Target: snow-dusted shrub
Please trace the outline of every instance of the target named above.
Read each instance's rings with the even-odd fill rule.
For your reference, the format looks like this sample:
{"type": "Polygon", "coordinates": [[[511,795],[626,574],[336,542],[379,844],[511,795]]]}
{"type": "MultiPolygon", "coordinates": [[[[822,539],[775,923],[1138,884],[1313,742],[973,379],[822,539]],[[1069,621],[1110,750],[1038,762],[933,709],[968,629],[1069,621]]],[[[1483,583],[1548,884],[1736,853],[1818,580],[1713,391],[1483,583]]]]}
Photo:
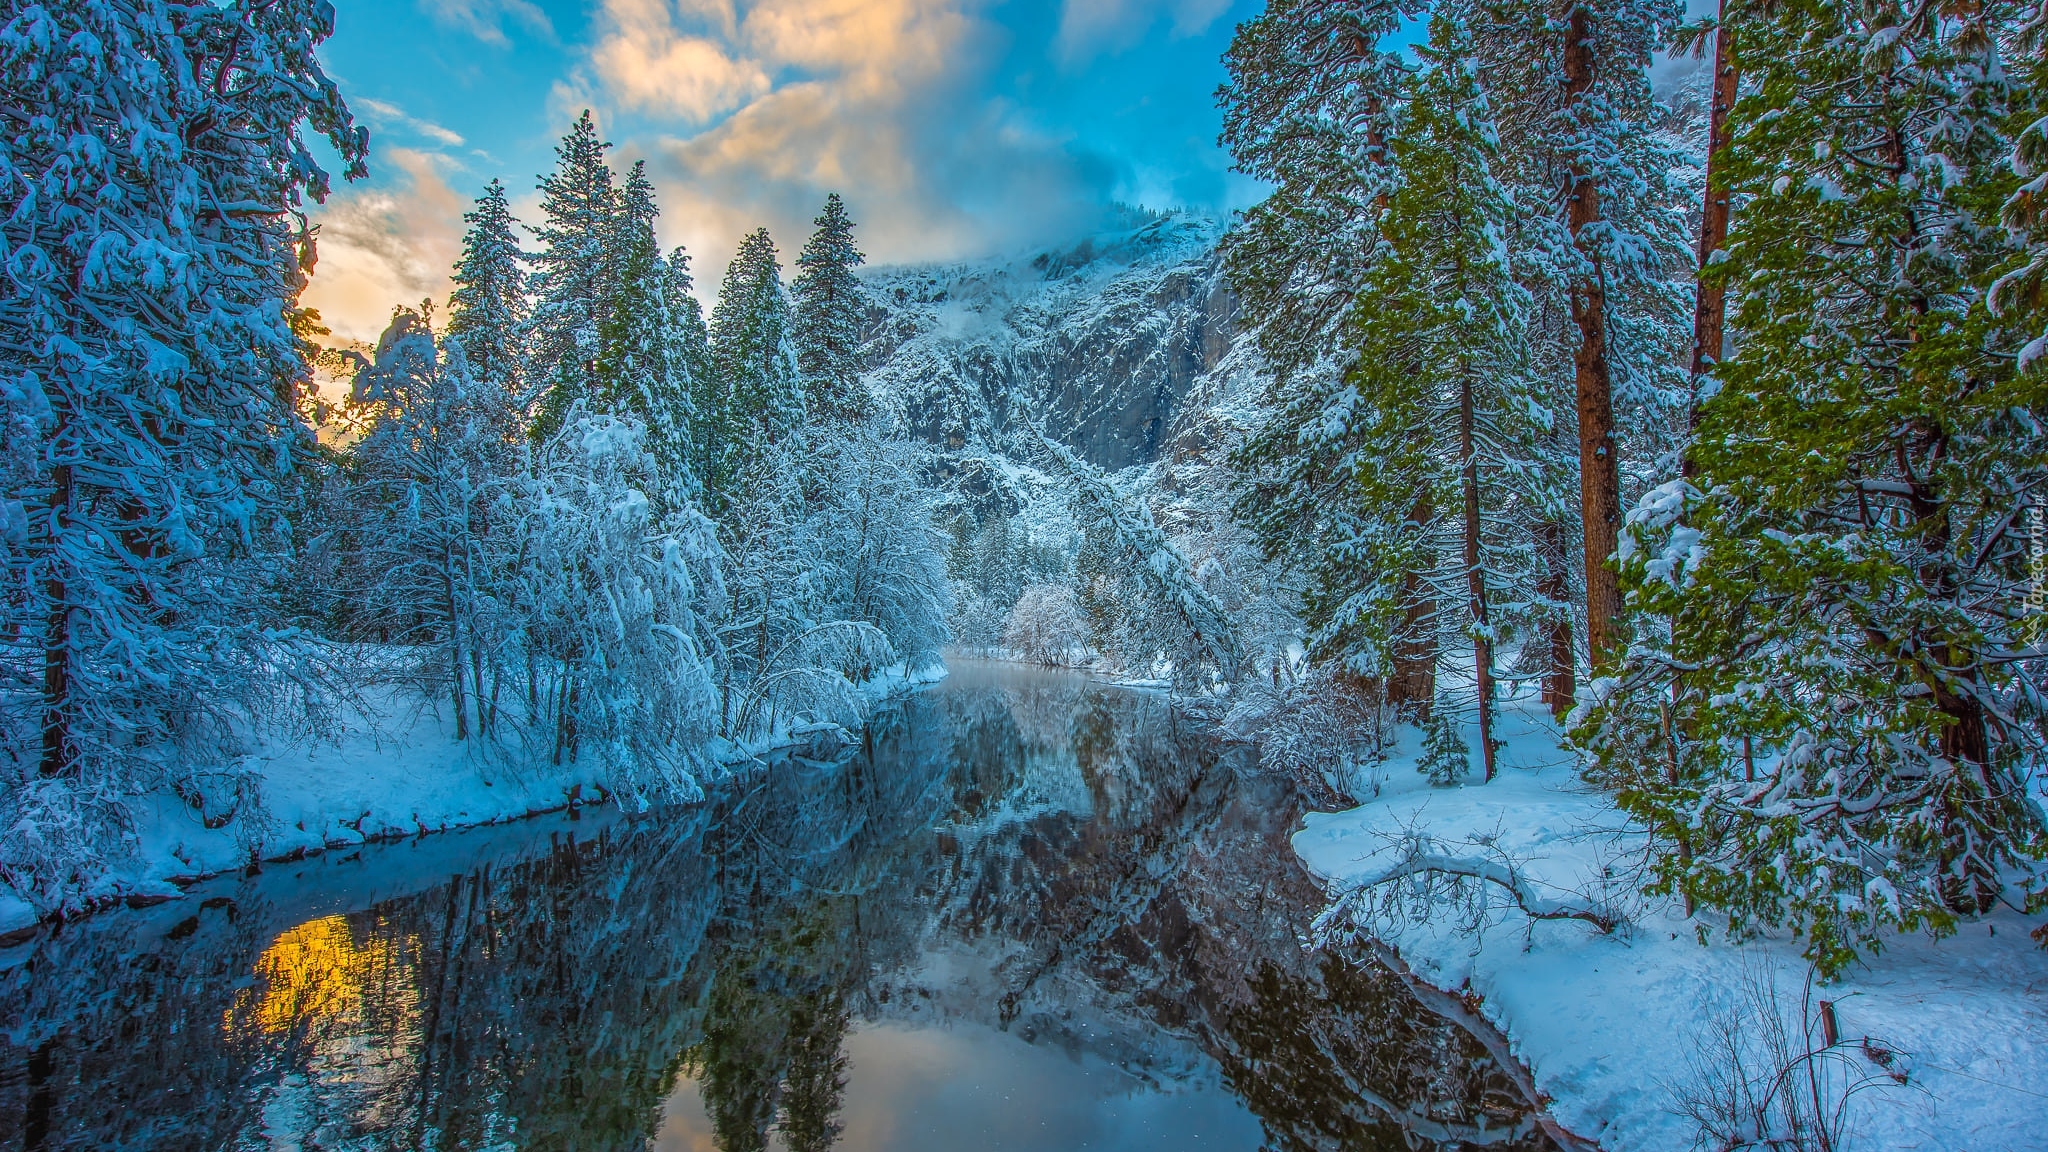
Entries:
{"type": "Polygon", "coordinates": [[[1022,660],[1046,666],[1058,666],[1072,663],[1086,648],[1086,622],[1080,612],[1071,587],[1063,584],[1041,584],[1025,588],[1008,615],[1003,636],[1003,645],[1022,660]]]}
{"type": "Polygon", "coordinates": [[[1320,809],[1333,810],[1354,806],[1363,793],[1378,793],[1380,782],[1374,769],[1383,755],[1387,718],[1383,700],[1364,683],[1339,679],[1319,670],[1306,677],[1271,687],[1247,680],[1236,690],[1234,706],[1224,722],[1226,730],[1257,742],[1262,769],[1291,778],[1311,804],[1320,809]]]}
{"type": "Polygon", "coordinates": [[[1672,1087],[1675,1111],[1694,1124],[1697,1148],[1720,1152],[1837,1152],[1849,1146],[1852,1100],[1869,1089],[1907,1084],[1911,1059],[1888,1043],[1867,1037],[1831,1044],[1820,1016],[1828,1008],[1816,1002],[1810,977],[1798,1006],[1788,1004],[1770,970],[1759,964],[1748,968],[1734,1000],[1710,1020],[1706,1033],[1687,1055],[1687,1075],[1672,1087]]]}

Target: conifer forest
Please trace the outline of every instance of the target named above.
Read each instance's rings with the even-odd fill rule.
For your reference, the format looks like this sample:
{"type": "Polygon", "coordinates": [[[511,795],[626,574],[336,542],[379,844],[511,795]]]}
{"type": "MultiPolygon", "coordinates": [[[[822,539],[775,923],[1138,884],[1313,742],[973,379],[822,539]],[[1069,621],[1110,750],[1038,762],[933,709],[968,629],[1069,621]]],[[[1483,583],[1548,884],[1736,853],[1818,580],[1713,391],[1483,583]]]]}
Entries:
{"type": "Polygon", "coordinates": [[[2046,1146],[2048,919],[2048,6],[2034,0],[359,0],[0,0],[0,1143],[31,1149],[1111,1149],[2014,1152],[2046,1146]]]}

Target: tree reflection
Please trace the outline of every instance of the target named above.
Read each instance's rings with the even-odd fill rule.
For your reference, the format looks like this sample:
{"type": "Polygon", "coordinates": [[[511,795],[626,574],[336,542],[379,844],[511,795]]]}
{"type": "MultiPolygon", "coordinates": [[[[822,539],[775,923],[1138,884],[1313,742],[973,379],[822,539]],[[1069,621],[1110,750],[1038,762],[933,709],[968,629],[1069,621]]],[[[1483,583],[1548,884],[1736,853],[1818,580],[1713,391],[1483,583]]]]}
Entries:
{"type": "Polygon", "coordinates": [[[851,1030],[923,1011],[1102,1056],[1140,1080],[1171,1081],[1204,1059],[1261,1121],[1275,1150],[1541,1145],[1518,1098],[1475,1041],[1412,1002],[1397,977],[1375,965],[1304,952],[1297,943],[1322,898],[1286,847],[1298,811],[1285,783],[1253,775],[1244,756],[1178,721],[1162,700],[1057,674],[966,672],[875,717],[857,753],[835,764],[785,757],[736,777],[695,809],[552,831],[550,840],[351,912],[307,917],[272,900],[260,876],[192,920],[167,910],[105,916],[48,936],[0,980],[0,1142],[43,1148],[252,1149],[286,1137],[315,1147],[604,1150],[646,1148],[683,1079],[694,1081],[719,1149],[824,1152],[841,1136],[851,1030]]]}

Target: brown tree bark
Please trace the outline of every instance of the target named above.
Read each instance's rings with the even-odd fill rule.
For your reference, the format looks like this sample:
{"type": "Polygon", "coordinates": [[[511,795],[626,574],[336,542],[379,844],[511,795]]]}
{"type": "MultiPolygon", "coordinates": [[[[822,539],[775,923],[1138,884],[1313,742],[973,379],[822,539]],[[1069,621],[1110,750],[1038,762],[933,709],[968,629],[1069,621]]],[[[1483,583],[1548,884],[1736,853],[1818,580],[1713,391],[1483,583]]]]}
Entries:
{"type": "MultiPolygon", "coordinates": [[[[1617,645],[1620,608],[1618,573],[1607,563],[1616,550],[1621,517],[1617,459],[1605,317],[1604,275],[1597,255],[1589,254],[1593,269],[1571,289],[1571,312],[1581,338],[1575,354],[1576,403],[1579,427],[1583,544],[1590,658],[1596,668],[1610,658],[1617,645]]],[[[1564,56],[1566,104],[1587,98],[1594,81],[1596,62],[1591,23],[1583,4],[1571,10],[1564,56]]],[[[1571,173],[1567,199],[1567,224],[1575,240],[1602,217],[1597,184],[1592,173],[1576,166],[1571,173]]]]}
{"type": "Polygon", "coordinates": [[[1480,540],[1481,522],[1475,444],[1475,416],[1470,372],[1461,372],[1459,423],[1464,515],[1463,561],[1467,572],[1469,607],[1474,626],[1474,653],[1479,737],[1482,753],[1483,781],[1492,781],[1496,770],[1496,751],[1493,735],[1494,690],[1492,645],[1486,634],[1489,620],[1485,581],[1480,562],[1480,540]]]}
{"type": "MultiPolygon", "coordinates": [[[[1435,667],[1438,655],[1435,634],[1435,612],[1431,597],[1424,587],[1420,573],[1410,572],[1402,580],[1403,624],[1394,646],[1392,674],[1387,681],[1387,702],[1402,712],[1412,711],[1418,722],[1428,720],[1435,693],[1435,667]]],[[[1421,529],[1434,521],[1435,511],[1430,494],[1425,489],[1418,493],[1411,515],[1411,521],[1421,529]]]]}
{"type": "MultiPolygon", "coordinates": [[[[1542,683],[1542,701],[1555,718],[1561,719],[1574,706],[1576,693],[1576,669],[1572,627],[1568,616],[1560,616],[1547,623],[1548,653],[1547,666],[1542,683]]],[[[1569,595],[1568,575],[1569,547],[1565,526],[1555,519],[1543,519],[1535,525],[1536,550],[1543,571],[1537,587],[1538,593],[1551,604],[1566,605],[1569,595]]]]}
{"type": "MultiPolygon", "coordinates": [[[[1713,253],[1725,244],[1730,220],[1730,194],[1717,180],[1719,156],[1729,143],[1728,115],[1737,96],[1738,76],[1729,54],[1732,33],[1726,24],[1726,2],[1721,5],[1721,24],[1716,28],[1705,196],[1701,232],[1697,250],[1698,270],[1704,275],[1713,253]]],[[[1699,424],[1699,381],[1721,357],[1725,339],[1725,289],[1721,284],[1708,282],[1702,274],[1696,289],[1695,324],[1688,431],[1696,434],[1699,424]]],[[[1682,476],[1691,480],[1698,471],[1688,448],[1681,462],[1682,476]]]]}

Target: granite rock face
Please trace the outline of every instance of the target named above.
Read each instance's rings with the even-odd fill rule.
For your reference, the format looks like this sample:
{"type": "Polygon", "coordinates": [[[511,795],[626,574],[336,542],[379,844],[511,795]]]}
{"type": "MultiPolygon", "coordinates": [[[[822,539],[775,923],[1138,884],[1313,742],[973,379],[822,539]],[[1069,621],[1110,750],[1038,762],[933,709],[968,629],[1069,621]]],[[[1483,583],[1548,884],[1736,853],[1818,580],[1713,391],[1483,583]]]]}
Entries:
{"type": "Polygon", "coordinates": [[[1235,301],[1224,285],[1217,248],[1224,227],[1217,221],[1188,213],[1133,214],[1124,228],[1023,256],[950,264],[876,268],[863,277],[871,296],[865,336],[869,386],[883,402],[901,413],[913,435],[949,450],[979,444],[1001,451],[1023,425],[1038,424],[1093,463],[1112,472],[1157,461],[1188,399],[1232,351],[1238,336],[1235,301]]]}

